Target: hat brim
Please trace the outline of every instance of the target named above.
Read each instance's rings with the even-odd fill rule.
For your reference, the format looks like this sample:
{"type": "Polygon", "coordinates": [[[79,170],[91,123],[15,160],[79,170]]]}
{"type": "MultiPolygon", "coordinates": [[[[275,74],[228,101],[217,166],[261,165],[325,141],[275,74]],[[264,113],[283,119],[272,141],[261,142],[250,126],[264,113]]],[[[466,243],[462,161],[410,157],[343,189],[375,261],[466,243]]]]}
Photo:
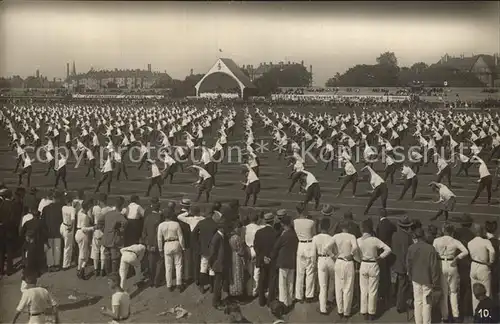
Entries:
{"type": "Polygon", "coordinates": [[[320,212],[322,216],[331,216],[335,213],[333,212],[327,212],[329,213],[320,212]]]}
{"type": "Polygon", "coordinates": [[[410,227],[414,225],[414,223],[412,222],[406,223],[398,222],[398,224],[397,222],[398,226],[403,227],[410,227]]]}

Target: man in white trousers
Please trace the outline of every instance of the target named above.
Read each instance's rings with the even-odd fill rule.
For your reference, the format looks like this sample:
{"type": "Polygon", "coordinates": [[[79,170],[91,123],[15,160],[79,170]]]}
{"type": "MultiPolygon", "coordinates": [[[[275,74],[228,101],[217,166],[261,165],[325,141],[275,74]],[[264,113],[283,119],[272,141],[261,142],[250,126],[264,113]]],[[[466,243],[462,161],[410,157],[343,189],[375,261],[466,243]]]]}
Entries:
{"type": "Polygon", "coordinates": [[[165,263],[165,272],[167,288],[172,292],[176,287],[181,291],[183,291],[183,253],[185,249],[184,244],[184,240],[181,227],[176,220],[176,216],[173,209],[171,209],[166,212],[165,218],[166,217],[165,221],[158,226],[158,234],[157,238],[158,244],[158,249],[165,263]],[[173,285],[173,272],[175,266],[176,286],[173,285]]]}
{"type": "Polygon", "coordinates": [[[250,262],[248,262],[248,272],[250,276],[250,280],[248,280],[248,294],[254,297],[257,296],[258,290],[258,285],[260,274],[260,268],[256,267],[256,253],[254,249],[254,241],[256,232],[264,226],[257,224],[258,220],[258,213],[251,213],[248,215],[249,223],[244,228],[244,237],[245,243],[249,250],[250,254],[250,262]]]}
{"type": "Polygon", "coordinates": [[[73,251],[74,243],[74,227],[76,212],[75,208],[72,205],[72,199],[69,199],[69,197],[66,197],[66,205],[62,207],[62,222],[60,228],[60,232],[63,239],[64,248],[63,249],[63,258],[62,269],[67,270],[70,268],[73,251]]]}
{"type": "Polygon", "coordinates": [[[339,225],[341,232],[333,236],[330,242],[333,248],[337,253],[335,256],[335,292],[337,307],[337,311],[340,318],[349,318],[351,315],[351,311],[353,295],[355,271],[354,260],[360,263],[359,252],[359,248],[357,242],[356,237],[348,232],[349,228],[349,223],[343,220],[339,225]]]}
{"type": "MultiPolygon", "coordinates": [[[[121,256],[119,269],[120,281],[120,287],[125,290],[125,282],[127,278],[130,265],[134,268],[135,276],[136,279],[140,277],[142,273],[141,268],[141,263],[143,258],[145,254],[146,249],[145,245],[141,244],[134,244],[120,249],[121,256]]],[[[139,280],[133,280],[137,283],[139,280]]]]}
{"type": "Polygon", "coordinates": [[[440,289],[441,277],[441,268],[439,256],[434,247],[426,242],[424,232],[422,228],[417,228],[414,232],[414,238],[418,241],[409,247],[406,260],[407,265],[408,277],[412,281],[414,301],[414,316],[416,324],[431,324],[431,317],[432,307],[436,302],[437,293],[440,289]]]}
{"type": "MultiPolygon", "coordinates": [[[[331,249],[331,244],[329,250],[327,248],[332,238],[332,236],[328,234],[328,230],[330,229],[331,223],[329,218],[323,218],[320,222],[320,233],[313,237],[313,245],[315,250],[315,254],[317,258],[317,268],[319,288],[319,307],[321,315],[328,315],[328,307],[333,305],[335,289],[334,280],[334,267],[333,252],[331,249]]],[[[332,212],[333,214],[333,208],[331,208],[332,212]]]]}
{"type": "Polygon", "coordinates": [[[371,235],[374,233],[372,220],[368,219],[362,222],[362,236],[356,240],[360,249],[361,259],[361,263],[359,271],[360,285],[360,312],[367,321],[373,321],[375,318],[377,307],[378,293],[380,270],[378,260],[385,259],[392,252],[391,248],[379,239],[371,235]],[[379,249],[383,252],[379,255],[378,253],[379,249]]]}
{"type": "Polygon", "coordinates": [[[313,300],[315,292],[315,271],[316,259],[314,246],[312,242],[313,236],[315,235],[316,223],[304,214],[305,205],[300,203],[297,207],[298,218],[294,220],[293,225],[299,241],[297,252],[296,280],[295,287],[295,299],[303,303],[304,295],[304,278],[306,283],[305,292],[305,297],[309,303],[313,300]]]}
{"type": "Polygon", "coordinates": [[[454,232],[454,227],[450,224],[445,224],[443,227],[443,236],[434,239],[433,245],[439,255],[441,262],[442,275],[441,276],[441,286],[443,294],[440,302],[441,310],[441,316],[444,321],[448,321],[449,317],[448,304],[448,300],[450,305],[453,318],[453,322],[457,322],[460,315],[458,301],[459,282],[460,278],[457,266],[457,261],[462,259],[468,255],[469,253],[465,246],[458,240],[453,238],[454,232]]]}
{"type": "MultiPolygon", "coordinates": [[[[492,275],[490,266],[495,261],[495,252],[490,240],[486,239],[486,232],[483,224],[474,224],[473,227],[476,237],[468,242],[468,248],[471,260],[472,261],[470,270],[471,288],[476,283],[482,284],[486,290],[486,296],[490,297],[491,291],[491,277],[492,275]]],[[[474,311],[477,307],[479,301],[474,295],[472,299],[473,309],[474,311]]]]}
{"type": "Polygon", "coordinates": [[[275,262],[275,266],[278,270],[278,278],[279,292],[278,300],[283,303],[289,309],[293,304],[293,291],[296,263],[296,258],[298,243],[298,239],[292,225],[291,217],[287,215],[285,210],[278,210],[277,213],[278,217],[281,217],[280,221],[283,231],[275,243],[271,255],[272,262],[275,262]]]}

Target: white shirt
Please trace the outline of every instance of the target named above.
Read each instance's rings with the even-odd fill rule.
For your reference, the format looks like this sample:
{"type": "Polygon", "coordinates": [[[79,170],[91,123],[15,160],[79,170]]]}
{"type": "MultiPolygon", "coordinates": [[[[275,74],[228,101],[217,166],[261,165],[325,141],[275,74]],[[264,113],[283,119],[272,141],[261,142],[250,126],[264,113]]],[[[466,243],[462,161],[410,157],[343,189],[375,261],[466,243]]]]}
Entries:
{"type": "Polygon", "coordinates": [[[113,171],[111,159],[109,157],[106,161],[102,170],[102,173],[112,172],[113,171]]]}
{"type": "Polygon", "coordinates": [[[205,180],[211,178],[211,176],[209,172],[204,169],[200,167],[201,168],[198,168],[199,177],[203,179],[201,180],[205,180]]]}
{"type": "Polygon", "coordinates": [[[468,247],[471,259],[480,262],[490,264],[494,261],[495,256],[495,252],[490,240],[479,237],[476,237],[470,241],[469,240],[468,247]]]}
{"type": "Polygon", "coordinates": [[[466,156],[460,153],[458,154],[459,156],[459,160],[460,158],[461,163],[465,163],[469,162],[470,159],[466,156]]]}
{"type": "Polygon", "coordinates": [[[357,243],[359,247],[361,255],[361,260],[370,261],[375,261],[377,256],[378,256],[383,259],[388,256],[392,252],[391,248],[379,239],[378,238],[366,233],[364,233],[361,237],[357,239],[357,243]],[[379,249],[384,251],[379,256],[378,253],[379,249]]]}
{"type": "Polygon", "coordinates": [[[183,250],[184,248],[184,244],[182,231],[180,226],[178,222],[168,220],[161,223],[158,227],[158,233],[157,238],[159,251],[162,252],[163,250],[163,243],[169,241],[178,240],[183,250]]]}
{"type": "Polygon", "coordinates": [[[452,260],[454,259],[457,251],[461,252],[457,257],[458,259],[462,259],[469,254],[468,250],[465,247],[461,242],[448,235],[443,235],[445,236],[438,237],[434,239],[433,244],[434,247],[440,256],[441,259],[452,260]]]}
{"type": "Polygon", "coordinates": [[[24,290],[22,294],[21,299],[15,311],[22,312],[27,306],[29,309],[30,314],[42,313],[46,312],[49,308],[57,306],[57,303],[53,297],[48,291],[48,290],[42,287],[35,287],[24,290]]]}
{"type": "Polygon", "coordinates": [[[442,170],[448,166],[448,163],[443,158],[439,157],[437,163],[438,170],[437,174],[439,174],[442,170]]]}
{"type": "Polygon", "coordinates": [[[127,208],[126,217],[128,219],[139,219],[144,217],[144,211],[143,207],[134,202],[133,202],[129,204],[127,208]]]}
{"type": "Polygon", "coordinates": [[[315,255],[318,256],[328,256],[332,254],[333,254],[331,240],[332,242],[332,236],[328,234],[322,233],[315,235],[312,239],[313,245],[315,249],[315,255]]]}
{"type": "Polygon", "coordinates": [[[160,176],[161,174],[158,167],[154,162],[151,166],[151,171],[152,175],[151,178],[154,178],[160,176]]]}
{"type": "Polygon", "coordinates": [[[486,164],[482,159],[476,156],[472,158],[474,159],[473,160],[478,162],[480,163],[479,170],[480,179],[484,178],[485,177],[490,176],[490,173],[486,164]]]}
{"type": "Polygon", "coordinates": [[[359,259],[359,247],[355,236],[349,233],[342,232],[334,235],[329,243],[332,247],[334,252],[338,258],[347,258],[351,256],[355,258],[355,259],[359,259]]]}
{"type": "Polygon", "coordinates": [[[374,171],[370,169],[371,176],[370,179],[370,184],[374,190],[376,188],[383,183],[385,183],[385,182],[382,177],[381,177],[374,171]]]}
{"type": "Polygon", "coordinates": [[[118,315],[120,319],[124,319],[129,317],[130,313],[130,295],[126,292],[115,292],[112,296],[111,301],[112,307],[118,307],[118,315]]]}
{"type": "MultiPolygon", "coordinates": [[[[62,209],[62,220],[64,225],[70,226],[72,225],[75,220],[76,211],[74,207],[70,206],[63,206],[62,209]]],[[[73,230],[71,229],[73,228],[69,227],[68,230],[73,230]]]]}
{"type": "Polygon", "coordinates": [[[141,244],[134,244],[127,247],[121,248],[120,251],[123,255],[124,252],[130,252],[134,253],[137,257],[137,260],[140,261],[142,260],[145,254],[146,250],[146,249],[145,245],[141,244]]]}
{"type": "Polygon", "coordinates": [[[253,247],[255,236],[256,232],[260,229],[264,227],[265,226],[254,224],[256,223],[251,223],[245,226],[245,233],[244,237],[245,243],[248,247],[253,247]]]}
{"type": "Polygon", "coordinates": [[[23,168],[27,168],[27,167],[31,166],[31,161],[30,157],[26,155],[25,160],[24,158],[24,163],[23,168]]]}
{"type": "Polygon", "coordinates": [[[405,165],[402,169],[402,174],[407,180],[411,179],[416,176],[416,175],[411,168],[405,165]]]}
{"type": "Polygon", "coordinates": [[[76,226],[77,230],[81,230],[84,232],[90,231],[94,228],[91,226],[92,221],[90,216],[86,213],[83,212],[83,210],[80,210],[77,214],[76,218],[77,222],[76,226]]]}
{"type": "Polygon", "coordinates": [[[66,165],[67,161],[65,157],[63,157],[59,159],[59,162],[56,168],[54,169],[58,170],[62,168],[66,165]]]}
{"type": "Polygon", "coordinates": [[[304,170],[304,165],[301,160],[296,160],[296,161],[293,167],[294,172],[300,172],[304,170]]]}
{"type": "Polygon", "coordinates": [[[299,241],[307,241],[312,240],[312,239],[315,234],[315,222],[311,219],[302,218],[298,218],[293,221],[293,225],[299,241]]]}
{"type": "Polygon", "coordinates": [[[305,188],[306,190],[313,184],[318,182],[314,175],[311,173],[305,170],[301,171],[306,174],[306,183],[305,188]]]}
{"type": "Polygon", "coordinates": [[[259,181],[259,179],[256,174],[252,169],[249,169],[248,172],[246,185],[248,186],[250,184],[256,181],[259,181]]]}
{"type": "Polygon", "coordinates": [[[349,161],[347,161],[344,166],[345,173],[349,176],[354,174],[357,173],[356,169],[353,164],[349,161]]]}
{"type": "Polygon", "coordinates": [[[394,164],[394,162],[395,164],[394,159],[391,158],[393,157],[387,156],[386,156],[386,165],[389,166],[394,164]]]}
{"type": "Polygon", "coordinates": [[[439,189],[440,200],[443,201],[447,201],[451,198],[456,196],[455,195],[446,185],[439,183],[438,182],[437,186],[439,189]]]}

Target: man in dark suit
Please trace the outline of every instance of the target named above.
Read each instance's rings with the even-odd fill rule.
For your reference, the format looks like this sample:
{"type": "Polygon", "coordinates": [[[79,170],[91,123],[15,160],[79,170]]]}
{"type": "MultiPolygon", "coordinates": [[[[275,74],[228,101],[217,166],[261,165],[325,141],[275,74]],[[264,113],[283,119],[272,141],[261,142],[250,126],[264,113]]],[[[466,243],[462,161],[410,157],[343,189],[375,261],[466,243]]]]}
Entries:
{"type": "Polygon", "coordinates": [[[200,271],[197,284],[201,292],[204,293],[206,284],[210,284],[212,291],[213,289],[213,283],[211,279],[213,279],[213,271],[210,271],[208,263],[208,259],[210,255],[210,244],[213,237],[217,230],[217,223],[213,220],[211,212],[206,217],[197,224],[193,230],[191,236],[191,246],[193,250],[193,262],[199,262],[200,266],[199,267],[200,271]]]}
{"type": "MultiPolygon", "coordinates": [[[[191,230],[189,224],[179,219],[178,220],[178,215],[179,214],[175,213],[175,218],[177,222],[178,222],[181,229],[184,241],[184,247],[185,251],[190,251],[191,245],[191,230]]],[[[188,274],[184,271],[186,275],[186,277],[183,273],[184,284],[187,285],[191,279],[188,274]]],[[[169,206],[172,206],[175,210],[175,203],[173,202],[169,202],[169,206]]],[[[185,267],[188,265],[184,264],[183,266],[185,267]]]]}
{"type": "MultiPolygon", "coordinates": [[[[472,308],[472,296],[470,276],[471,264],[471,260],[469,254],[467,256],[457,261],[457,265],[460,278],[459,299],[459,303],[460,315],[466,317],[472,317],[474,312],[472,308]]],[[[470,241],[475,238],[475,234],[472,232],[471,227],[473,222],[472,218],[468,213],[464,213],[461,218],[454,220],[462,225],[456,228],[454,234],[454,238],[460,241],[463,245],[467,247],[469,242],[470,241]]]]}
{"type": "Polygon", "coordinates": [[[160,255],[158,249],[157,237],[159,223],[163,222],[164,217],[160,209],[160,203],[158,197],[151,198],[151,206],[145,216],[141,240],[141,243],[146,246],[149,281],[150,287],[158,287],[160,282],[160,277],[162,266],[160,255]]]}
{"type": "MultiPolygon", "coordinates": [[[[385,307],[389,306],[391,293],[391,271],[390,271],[392,264],[394,261],[394,255],[391,253],[387,258],[379,260],[380,273],[379,286],[379,297],[384,301],[385,307]]],[[[393,222],[386,218],[386,210],[381,208],[380,213],[380,217],[378,225],[376,229],[376,236],[388,246],[392,246],[392,237],[397,229],[393,222]]]]}
{"type": "Polygon", "coordinates": [[[279,297],[278,297],[279,301],[283,303],[286,307],[291,307],[293,303],[294,287],[296,264],[297,249],[299,241],[292,225],[292,217],[286,215],[281,218],[281,223],[283,231],[275,243],[271,255],[271,259],[275,260],[278,271],[279,297]]]}
{"type": "Polygon", "coordinates": [[[106,273],[118,272],[121,256],[120,249],[124,247],[124,237],[127,220],[121,213],[123,207],[125,202],[124,198],[120,196],[116,198],[114,209],[103,215],[104,225],[102,244],[105,247],[104,252],[106,256],[106,263],[105,267],[106,273]]]}
{"type": "Polygon", "coordinates": [[[260,273],[258,285],[259,289],[258,291],[259,303],[260,306],[265,306],[267,301],[264,293],[268,292],[271,298],[271,290],[269,292],[271,271],[272,266],[271,259],[271,253],[277,237],[277,233],[273,227],[274,223],[274,216],[271,212],[264,215],[264,226],[256,232],[254,240],[254,248],[256,256],[256,267],[260,268],[260,273]]]}
{"type": "Polygon", "coordinates": [[[46,252],[46,257],[48,269],[50,271],[59,271],[62,259],[62,238],[60,232],[60,227],[63,221],[62,214],[62,210],[64,197],[62,192],[57,192],[55,196],[55,202],[43,208],[42,215],[43,220],[47,229],[48,243],[49,247],[46,252]]]}
{"type": "Polygon", "coordinates": [[[396,286],[397,290],[396,303],[396,310],[400,313],[406,312],[408,307],[408,301],[410,300],[411,292],[411,285],[407,273],[406,260],[409,247],[413,242],[411,230],[413,223],[406,215],[404,218],[398,221],[398,228],[392,237],[391,248],[395,258],[392,270],[397,274],[396,286]]]}
{"type": "Polygon", "coordinates": [[[210,254],[208,260],[208,264],[215,274],[214,279],[213,299],[212,303],[213,307],[220,310],[222,305],[221,304],[222,290],[228,291],[229,280],[231,273],[231,264],[229,238],[227,237],[228,233],[228,222],[221,219],[217,224],[217,231],[213,236],[210,243],[210,254]]]}

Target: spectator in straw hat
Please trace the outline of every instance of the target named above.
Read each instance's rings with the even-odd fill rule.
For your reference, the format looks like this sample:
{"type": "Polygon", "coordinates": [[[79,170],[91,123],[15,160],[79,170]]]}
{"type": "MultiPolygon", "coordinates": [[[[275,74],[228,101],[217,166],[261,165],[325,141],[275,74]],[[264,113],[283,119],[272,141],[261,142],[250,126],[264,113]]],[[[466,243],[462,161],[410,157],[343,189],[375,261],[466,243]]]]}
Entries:
{"type": "Polygon", "coordinates": [[[273,213],[265,213],[263,217],[264,225],[256,231],[253,243],[253,247],[255,251],[255,267],[259,269],[258,284],[258,289],[257,289],[259,300],[259,304],[262,306],[266,305],[268,300],[272,300],[275,298],[271,298],[274,294],[270,288],[273,287],[272,282],[273,275],[272,274],[274,266],[271,259],[271,255],[274,244],[277,238],[277,232],[273,227],[275,220],[273,213]],[[270,297],[266,301],[266,293],[268,292],[270,297]]]}
{"type": "Polygon", "coordinates": [[[413,244],[413,240],[411,230],[413,223],[408,216],[405,216],[397,222],[398,230],[392,235],[392,243],[391,248],[395,258],[392,270],[396,275],[396,308],[399,313],[406,312],[411,293],[410,292],[411,284],[408,277],[407,272],[406,260],[409,246],[413,244]]]}

